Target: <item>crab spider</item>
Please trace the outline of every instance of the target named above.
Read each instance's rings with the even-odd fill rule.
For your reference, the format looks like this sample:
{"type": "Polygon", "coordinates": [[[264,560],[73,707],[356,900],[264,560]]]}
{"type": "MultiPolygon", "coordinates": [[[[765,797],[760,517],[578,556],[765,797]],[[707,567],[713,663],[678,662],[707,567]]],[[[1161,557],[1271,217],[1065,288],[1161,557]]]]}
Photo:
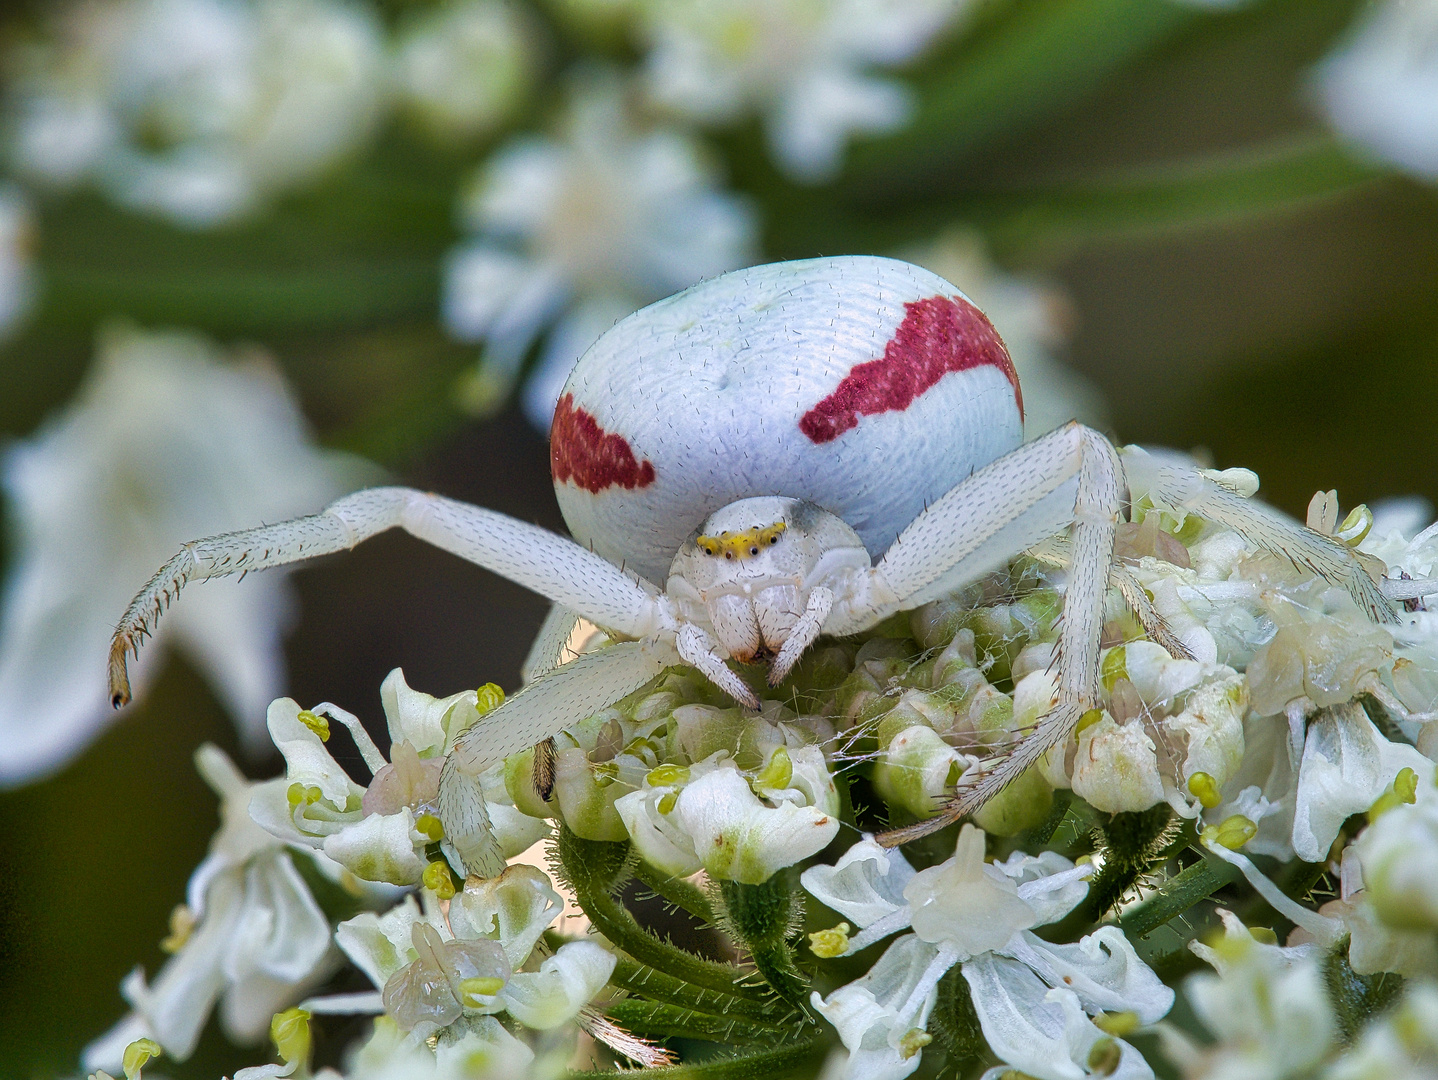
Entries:
{"type": "Polygon", "coordinates": [[[460,738],[445,765],[438,805],[446,833],[469,870],[489,877],[503,869],[475,777],[506,756],[537,744],[644,685],[673,663],[689,663],[744,706],[758,707],[757,696],[725,661],[765,661],[776,685],[820,635],[850,635],[932,600],[1041,544],[1041,557],[1068,565],[1054,707],[1008,756],[962,787],[938,817],[887,837],[897,844],[974,810],[1068,734],[1098,699],[1099,642],[1107,587],[1115,584],[1156,642],[1185,653],[1126,570],[1113,565],[1114,534],[1131,490],[1237,529],[1258,544],[1348,589],[1373,619],[1392,618],[1393,606],[1346,546],[1267,512],[1208,476],[1179,465],[1130,476],[1107,438],[1074,422],[1023,445],[1022,400],[1012,362],[990,322],[953,286],[924,270],[891,260],[853,256],[757,267],[712,279],[616,323],[578,362],[558,403],[550,446],[556,492],[574,540],[482,508],[398,486],[370,489],[342,498],[318,515],[189,543],[134,598],[111,643],[110,678],[115,705],[128,701],[126,662],[187,582],[291,563],[347,549],[395,526],[525,586],[556,604],[526,667],[533,681],[460,738]],[[561,663],[561,654],[579,617],[600,627],[615,643],[561,663]]]}

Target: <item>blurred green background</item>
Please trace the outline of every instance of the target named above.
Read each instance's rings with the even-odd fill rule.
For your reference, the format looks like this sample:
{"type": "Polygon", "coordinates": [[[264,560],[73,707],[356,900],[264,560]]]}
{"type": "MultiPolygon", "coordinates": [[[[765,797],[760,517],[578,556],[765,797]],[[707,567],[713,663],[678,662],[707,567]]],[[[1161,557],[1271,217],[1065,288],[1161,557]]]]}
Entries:
{"type": "MultiPolygon", "coordinates": [[[[1276,0],[1212,15],[1164,0],[1017,0],[987,5],[967,32],[907,73],[922,101],[916,123],[895,135],[857,143],[839,180],[815,189],[791,185],[768,162],[757,123],[715,134],[733,186],[759,203],[766,257],[896,251],[958,223],[980,229],[1006,269],[1047,277],[1068,292],[1076,319],[1066,360],[1102,389],[1118,439],[1205,449],[1218,465],[1254,468],[1268,500],[1300,516],[1314,490],[1336,487],[1345,505],[1408,493],[1437,500],[1438,401],[1438,192],[1344,150],[1320,121],[1305,92],[1307,72],[1366,5],[1350,0],[1276,0]]],[[[280,360],[322,442],[369,456],[409,482],[559,529],[543,439],[512,409],[479,423],[453,406],[453,385],[478,352],[447,337],[438,319],[441,262],[457,239],[453,193],[476,159],[474,148],[445,152],[392,122],[373,149],[317,187],[287,196],[251,224],[187,233],[83,192],[39,201],[36,261],[42,288],[37,312],[0,354],[0,431],[22,437],[73,394],[91,358],[96,323],[120,315],[147,327],[197,327],[223,342],[259,342],[280,360]]],[[[238,753],[232,726],[197,675],[174,659],[148,696],[60,776],[0,794],[0,1076],[47,1077],[75,1073],[80,1049],[122,1015],[118,981],[138,961],[152,973],[164,959],[157,945],[216,824],[215,801],[189,762],[205,739],[238,753]]],[[[386,537],[296,574],[304,615],[289,644],[291,693],[303,703],[330,699],[381,725],[378,683],[396,665],[414,686],[442,695],[493,679],[510,691],[544,603],[515,586],[401,537],[386,537]]],[[[194,1059],[162,1070],[173,1077],[215,1077],[256,1059],[228,1045],[212,1026],[194,1059]]],[[[585,49],[628,57],[623,40],[595,46],[550,18],[551,72],[585,49]]],[[[514,126],[537,125],[559,91],[544,83],[514,126]]],[[[5,26],[22,27],[44,13],[40,3],[5,9],[5,26]]],[[[277,758],[241,761],[252,777],[276,772],[277,758]]]]}

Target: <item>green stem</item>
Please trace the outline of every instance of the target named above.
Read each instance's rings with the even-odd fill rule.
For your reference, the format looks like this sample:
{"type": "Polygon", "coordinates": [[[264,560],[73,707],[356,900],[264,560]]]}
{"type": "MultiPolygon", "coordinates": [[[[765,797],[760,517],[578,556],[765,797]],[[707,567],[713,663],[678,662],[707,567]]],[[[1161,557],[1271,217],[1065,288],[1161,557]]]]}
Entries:
{"type": "Polygon", "coordinates": [[[759,1023],[781,1026],[789,1017],[773,1017],[774,1003],[761,1004],[750,999],[692,984],[621,955],[609,980],[612,985],[647,998],[688,1010],[720,1017],[734,1016],[759,1023]]]}
{"type": "Polygon", "coordinates": [[[1339,1029],[1340,1041],[1347,1046],[1361,1031],[1367,1021],[1387,1007],[1403,989],[1404,979],[1396,974],[1382,972],[1368,976],[1360,975],[1353,971],[1348,959],[1348,942],[1346,938],[1327,956],[1324,967],[1325,983],[1339,1029]]]}
{"type": "Polygon", "coordinates": [[[1180,915],[1238,877],[1238,871],[1229,865],[1205,858],[1177,874],[1146,899],[1125,912],[1118,922],[1130,940],[1142,937],[1180,915]]]}
{"type": "Polygon", "coordinates": [[[1102,868],[1091,880],[1088,896],[1079,909],[1089,921],[1096,921],[1109,912],[1153,865],[1157,854],[1155,848],[1172,818],[1172,811],[1164,802],[1146,811],[1117,813],[1102,828],[1106,843],[1102,868]]]}
{"type": "Polygon", "coordinates": [[[747,997],[755,1001],[763,1001],[762,991],[742,984],[749,974],[736,967],[703,959],[656,937],[638,925],[629,912],[612,896],[580,890],[575,897],[595,928],[619,948],[641,962],[690,983],[731,995],[747,997]]]}
{"type": "Polygon", "coordinates": [[[734,1045],[771,1045],[784,1039],[784,1032],[772,1026],[731,1017],[722,1017],[687,1009],[671,1004],[628,998],[612,1004],[606,1011],[608,1016],[633,1034],[652,1039],[661,1039],[675,1037],[718,1042],[734,1045]]]}
{"type": "Polygon", "coordinates": [[[720,880],[720,891],[724,904],[724,925],[751,957],[768,984],[779,996],[803,1008],[808,996],[808,983],[797,967],[787,938],[802,921],[804,900],[787,871],[780,871],[761,884],[748,884],[727,880],[720,880]]]}
{"type": "MultiPolygon", "coordinates": [[[[645,1069],[643,1073],[645,1080],[774,1080],[791,1075],[812,1063],[827,1046],[823,1039],[814,1039],[769,1050],[712,1059],[700,1063],[645,1069]]],[[[566,1080],[588,1080],[608,1074],[576,1070],[564,1074],[566,1080]]]]}
{"type": "Polygon", "coordinates": [[[641,859],[634,869],[635,877],[666,901],[686,911],[707,925],[715,925],[715,913],[704,891],[685,879],[669,876],[641,859]]]}
{"type": "Polygon", "coordinates": [[[750,974],[732,965],[708,961],[661,939],[641,927],[614,894],[630,875],[631,853],[629,842],[588,841],[574,834],[567,826],[561,826],[557,849],[564,877],[574,890],[575,897],[596,930],[606,936],[610,942],[640,962],[695,985],[763,1002],[763,990],[741,984],[750,974]]]}

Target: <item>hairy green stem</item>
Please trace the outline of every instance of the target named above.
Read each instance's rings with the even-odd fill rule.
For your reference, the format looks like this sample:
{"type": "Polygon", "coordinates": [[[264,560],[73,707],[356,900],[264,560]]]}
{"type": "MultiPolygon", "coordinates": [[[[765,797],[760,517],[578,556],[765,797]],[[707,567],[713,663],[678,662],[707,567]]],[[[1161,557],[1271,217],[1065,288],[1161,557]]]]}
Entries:
{"type": "Polygon", "coordinates": [[[1355,1038],[1370,1019],[1391,1004],[1403,988],[1404,980],[1400,975],[1382,972],[1367,976],[1356,974],[1348,962],[1348,941],[1346,937],[1326,958],[1324,969],[1325,984],[1338,1026],[1340,1039],[1346,1045],[1355,1038]]]}
{"type": "MultiPolygon", "coordinates": [[[[770,1050],[711,1059],[700,1063],[645,1069],[643,1074],[646,1080],[774,1080],[791,1075],[815,1062],[826,1047],[825,1039],[813,1039],[770,1050]]],[[[592,1080],[598,1073],[577,1070],[564,1073],[565,1080],[592,1080]]]]}
{"type": "Polygon", "coordinates": [[[797,968],[789,939],[802,922],[804,900],[787,871],[780,871],[761,884],[746,884],[725,879],[719,883],[724,906],[723,925],[750,955],[769,986],[781,997],[803,1008],[808,996],[808,982],[797,968]]]}
{"type": "Polygon", "coordinates": [[[776,1027],[733,1017],[722,1017],[666,1003],[627,998],[612,1004],[606,1011],[608,1016],[632,1033],[643,1037],[660,1039],[674,1037],[694,1039],[737,1045],[771,1045],[784,1039],[786,1033],[776,1027]]]}
{"type": "Polygon", "coordinates": [[[668,875],[642,860],[634,868],[634,876],[664,900],[684,910],[707,925],[716,925],[716,915],[708,898],[702,890],[687,880],[668,875]]]}
{"type": "Polygon", "coordinates": [[[775,1016],[774,1003],[759,1003],[748,998],[695,985],[621,955],[609,980],[612,985],[647,998],[681,1008],[718,1017],[736,1017],[755,1022],[780,1026],[799,1015],[791,1011],[785,1016],[775,1016]]]}
{"type": "Polygon", "coordinates": [[[577,902],[589,917],[593,926],[616,946],[640,962],[690,983],[724,993],[763,1002],[763,991],[742,984],[749,974],[735,966],[706,960],[657,937],[640,926],[613,893],[629,875],[630,845],[626,842],[589,841],[578,837],[566,826],[561,826],[557,847],[564,877],[574,889],[577,902]]]}
{"type": "Polygon", "coordinates": [[[1135,939],[1142,937],[1180,915],[1238,877],[1238,871],[1227,864],[1205,858],[1177,874],[1142,902],[1127,910],[1118,921],[1128,938],[1135,939]]]}
{"type": "Polygon", "coordinates": [[[1172,811],[1167,804],[1161,803],[1145,811],[1114,814],[1110,821],[1101,827],[1106,844],[1102,867],[1091,881],[1088,896],[1079,909],[1089,921],[1096,921],[1110,911],[1144,874],[1153,868],[1159,844],[1172,817],[1172,811]]]}

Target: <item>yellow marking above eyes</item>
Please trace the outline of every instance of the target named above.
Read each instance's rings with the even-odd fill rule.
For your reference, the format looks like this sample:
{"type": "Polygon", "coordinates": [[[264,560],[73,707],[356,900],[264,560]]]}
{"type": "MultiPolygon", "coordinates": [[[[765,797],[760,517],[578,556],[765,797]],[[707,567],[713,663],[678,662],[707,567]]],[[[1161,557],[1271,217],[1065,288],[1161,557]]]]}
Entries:
{"type": "Polygon", "coordinates": [[[700,535],[696,541],[697,546],[707,554],[716,557],[721,555],[727,559],[742,559],[756,556],[766,548],[776,544],[787,528],[787,523],[779,522],[761,529],[757,527],[734,534],[726,530],[715,537],[700,535]]]}

